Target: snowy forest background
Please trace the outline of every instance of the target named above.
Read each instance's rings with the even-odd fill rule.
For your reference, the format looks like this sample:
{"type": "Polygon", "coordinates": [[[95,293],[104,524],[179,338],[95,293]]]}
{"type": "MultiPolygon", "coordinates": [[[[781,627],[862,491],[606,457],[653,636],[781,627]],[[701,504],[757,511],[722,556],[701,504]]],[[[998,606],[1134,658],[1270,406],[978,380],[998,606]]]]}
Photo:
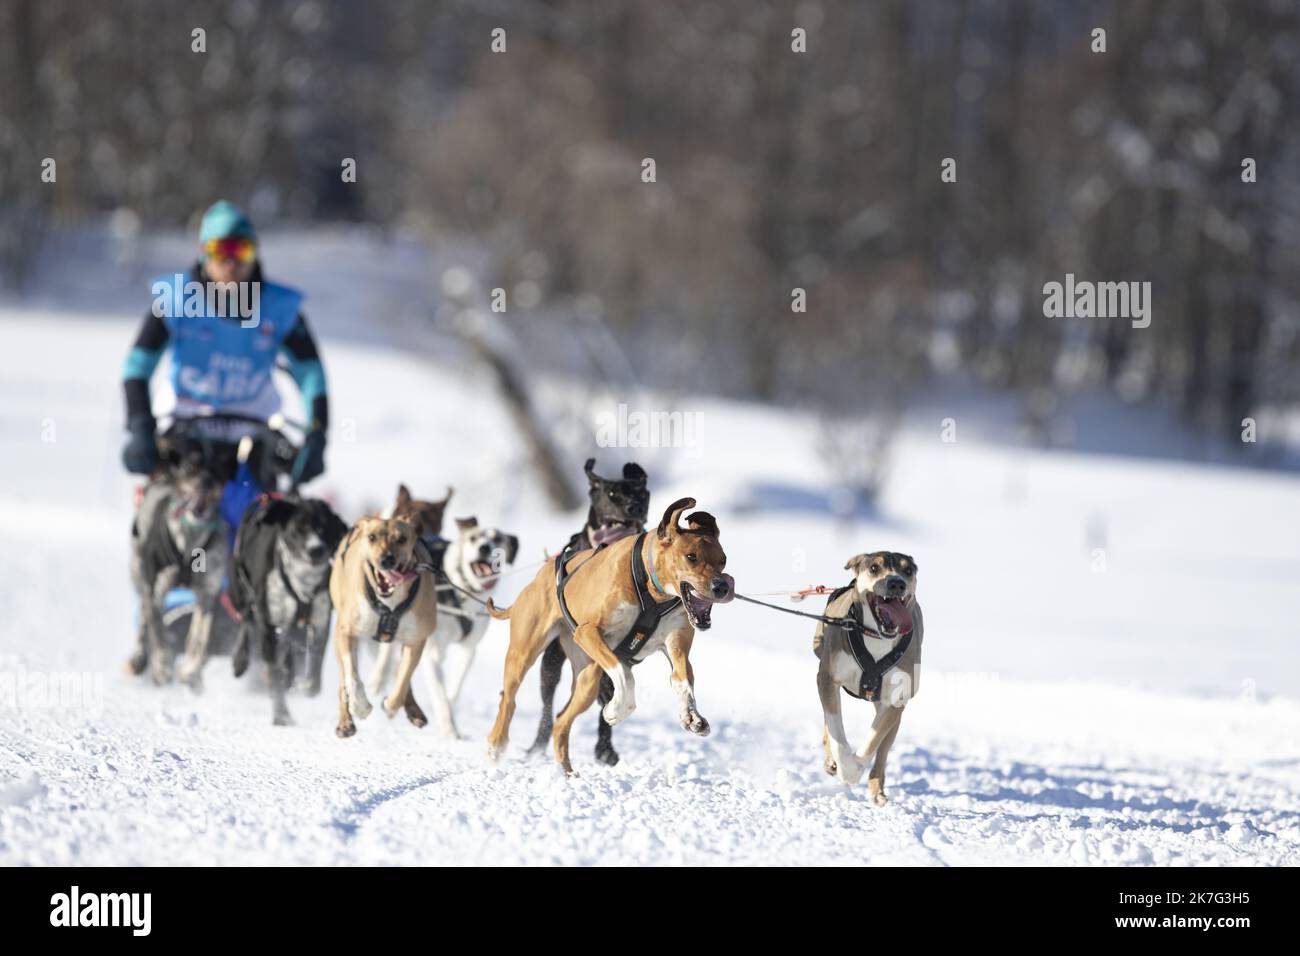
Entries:
{"type": "MultiPolygon", "coordinates": [[[[1289,411],[1300,398],[1300,128],[1293,120],[1300,73],[1300,13],[1292,0],[1237,2],[1002,2],[756,3],[746,0],[444,2],[113,3],[113,14],[77,0],[5,0],[0,5],[0,264],[5,285],[20,294],[38,256],[52,253],[69,228],[111,221],[115,241],[186,226],[218,194],[249,202],[260,223],[357,222],[387,234],[416,232],[434,247],[471,235],[487,285],[511,290],[510,322],[538,363],[571,361],[552,332],[596,323],[648,384],[834,410],[869,409],[884,416],[939,377],[1009,390],[1035,443],[1069,444],[1056,419],[1076,393],[1173,409],[1201,441],[1186,453],[1276,463],[1289,460],[1289,411]],[[1150,329],[1132,329],[1127,319],[1044,319],[1041,286],[1068,273],[1099,281],[1151,281],[1155,305],[1150,329]],[[57,156],[59,188],[40,188],[40,163],[57,156]],[[1260,444],[1242,446],[1240,421],[1258,419],[1260,444]],[[791,28],[806,29],[808,53],[791,53],[791,28]],[[791,313],[791,289],[807,289],[807,313],[791,313]],[[658,183],[641,183],[642,158],[656,159],[658,183]],[[943,158],[957,159],[958,183],[940,181],[943,158]],[[357,183],[341,182],[342,158],[357,160],[357,183]],[[206,29],[207,53],[191,53],[191,30],[206,29]],[[506,54],[488,48],[495,27],[507,30],[506,54]],[[1106,29],[1106,53],[1092,52],[1092,28],[1106,29]],[[1241,181],[1245,157],[1256,161],[1257,182],[1241,181]]],[[[430,275],[430,322],[441,305],[437,275],[430,275]]]]}

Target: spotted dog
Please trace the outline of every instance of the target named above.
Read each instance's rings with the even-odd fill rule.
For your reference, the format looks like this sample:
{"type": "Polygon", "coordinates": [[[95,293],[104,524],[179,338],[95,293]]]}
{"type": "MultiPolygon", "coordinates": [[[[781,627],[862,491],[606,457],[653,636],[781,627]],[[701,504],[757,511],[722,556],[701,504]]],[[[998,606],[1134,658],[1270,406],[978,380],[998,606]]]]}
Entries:
{"type": "Polygon", "coordinates": [[[274,725],[292,724],[285,698],[292,673],[302,671],[298,686],[309,696],[318,695],[331,610],[328,583],[331,557],[348,528],[326,502],[316,499],[280,499],[264,496],[250,504],[241,519],[232,559],[228,593],[242,620],[232,661],[236,678],[246,671],[252,644],[269,666],[274,725]]]}
{"type": "Polygon", "coordinates": [[[195,460],[181,460],[169,465],[165,473],[146,486],[132,529],[131,577],[139,600],[139,623],[134,651],[127,664],[128,671],[139,675],[147,669],[155,684],[167,684],[175,676],[196,690],[200,689],[202,669],[207,660],[213,622],[228,558],[227,531],[219,512],[223,485],[195,460]],[[196,596],[181,664],[175,666],[176,650],[167,640],[163,614],[166,594],[175,587],[189,587],[196,596]]]}
{"type": "Polygon", "coordinates": [[[851,583],[832,593],[826,607],[825,616],[856,621],[860,628],[818,623],[812,646],[819,659],[817,685],[824,715],[825,771],[847,785],[856,785],[873,754],[875,758],[868,777],[869,795],[876,804],[885,804],[885,765],[906,705],[917,693],[924,620],[915,594],[917,567],[911,556],[895,552],[882,551],[853,556],[844,566],[855,574],[851,583]],[[847,740],[840,709],[840,691],[874,704],[875,712],[870,737],[855,753],[847,740]]]}

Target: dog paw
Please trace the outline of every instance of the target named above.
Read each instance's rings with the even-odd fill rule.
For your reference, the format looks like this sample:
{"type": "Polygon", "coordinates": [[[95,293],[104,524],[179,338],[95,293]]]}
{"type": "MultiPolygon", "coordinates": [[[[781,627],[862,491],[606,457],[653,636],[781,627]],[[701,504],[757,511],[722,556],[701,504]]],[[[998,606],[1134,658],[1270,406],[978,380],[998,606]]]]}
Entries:
{"type": "Polygon", "coordinates": [[[626,719],[635,710],[635,703],[625,708],[620,707],[616,707],[617,700],[614,700],[604,706],[601,713],[608,725],[614,726],[626,719]]]}
{"type": "Polygon", "coordinates": [[[424,728],[428,723],[427,715],[417,706],[412,708],[408,708],[406,712],[409,722],[417,728],[424,728]]]}
{"type": "Polygon", "coordinates": [[[364,720],[372,713],[373,707],[364,694],[352,698],[350,708],[353,715],[358,719],[364,720]]]}
{"type": "Polygon", "coordinates": [[[711,727],[706,719],[696,711],[691,711],[682,717],[681,722],[684,729],[693,734],[701,736],[708,736],[711,731],[711,727]]]}
{"type": "Polygon", "coordinates": [[[124,667],[127,673],[134,676],[138,676],[143,673],[146,668],[148,660],[146,651],[141,650],[132,655],[125,663],[124,667]]]}
{"type": "Polygon", "coordinates": [[[486,750],[486,758],[490,763],[495,764],[499,762],[505,750],[505,744],[493,744],[489,743],[486,750]]]}
{"type": "Polygon", "coordinates": [[[349,722],[344,724],[339,724],[336,728],[336,736],[340,738],[347,738],[356,734],[357,729],[354,723],[349,722]]]}
{"type": "Polygon", "coordinates": [[[403,702],[393,702],[391,698],[381,698],[381,707],[385,715],[391,720],[401,708],[403,702]]]}
{"type": "Polygon", "coordinates": [[[865,767],[854,758],[843,756],[838,760],[838,767],[835,776],[838,781],[848,786],[853,786],[859,783],[865,767]]]}
{"type": "Polygon", "coordinates": [[[617,765],[620,759],[619,755],[612,745],[603,745],[598,744],[595,750],[595,757],[598,762],[611,766],[617,765]]]}
{"type": "Polygon", "coordinates": [[[319,695],[321,688],[321,683],[319,678],[300,678],[295,683],[295,689],[304,696],[309,697],[315,697],[319,695]]]}
{"type": "Polygon", "coordinates": [[[277,711],[273,716],[273,726],[292,726],[296,724],[288,711],[277,711]]]}
{"type": "Polygon", "coordinates": [[[834,778],[837,774],[837,764],[833,758],[827,757],[825,760],[823,765],[825,773],[834,778]]]}
{"type": "Polygon", "coordinates": [[[868,785],[869,799],[878,806],[884,806],[889,802],[888,798],[883,788],[883,784],[876,780],[869,780],[868,785]]]}
{"type": "Polygon", "coordinates": [[[164,662],[151,666],[149,672],[150,678],[155,685],[162,686],[170,683],[173,679],[173,669],[170,663],[164,662]]]}

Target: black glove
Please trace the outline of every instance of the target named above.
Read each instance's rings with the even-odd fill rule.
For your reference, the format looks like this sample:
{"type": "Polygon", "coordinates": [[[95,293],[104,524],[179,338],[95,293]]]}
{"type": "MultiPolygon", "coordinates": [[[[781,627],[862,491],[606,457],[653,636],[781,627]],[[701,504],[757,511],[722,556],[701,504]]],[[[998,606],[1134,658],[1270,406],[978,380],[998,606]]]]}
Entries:
{"type": "Polygon", "coordinates": [[[296,485],[308,482],[322,474],[324,470],[324,452],[326,441],[324,429],[317,429],[307,433],[302,446],[297,455],[291,473],[291,478],[296,485]]]}
{"type": "Polygon", "coordinates": [[[127,426],[131,436],[123,451],[122,460],[127,471],[134,474],[149,475],[156,469],[159,463],[159,456],[155,433],[155,419],[148,415],[139,415],[131,418],[127,426]]]}

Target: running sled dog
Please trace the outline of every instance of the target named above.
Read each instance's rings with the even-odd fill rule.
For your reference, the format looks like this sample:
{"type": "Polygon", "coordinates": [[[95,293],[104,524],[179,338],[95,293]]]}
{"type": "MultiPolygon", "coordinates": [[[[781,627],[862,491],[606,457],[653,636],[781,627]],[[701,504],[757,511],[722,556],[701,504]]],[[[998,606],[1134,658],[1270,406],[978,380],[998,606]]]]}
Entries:
{"type": "Polygon", "coordinates": [[[497,609],[489,599],[488,611],[494,618],[511,620],[511,630],[498,715],[488,737],[488,757],[496,761],[505,751],[518,690],[525,675],[553,640],[561,640],[575,675],[571,698],[555,722],[553,737],[556,759],[570,775],[569,734],[574,720],[596,700],[603,674],[613,681],[613,696],[602,712],[611,725],[621,722],[635,710],[633,666],[661,649],[672,664],[671,684],[679,700],[679,718],[686,731],[707,736],[710,726],[695,705],[694,674],[688,657],[696,630],[709,629],[713,604],[728,601],[734,596],[734,582],[724,571],[726,561],[715,518],[706,512],[694,512],[682,527],[682,514],[697,504],[693,498],[682,498],[668,507],[656,531],[623,538],[602,549],[558,557],[553,568],[545,565],[508,610],[497,609]]]}
{"type": "MultiPolygon", "coordinates": [[[[624,463],[621,478],[605,478],[595,472],[595,458],[586,460],[584,468],[589,484],[590,507],[584,527],[570,538],[565,550],[567,555],[608,545],[622,538],[645,530],[650,498],[646,472],[635,462],[624,463]]],[[[554,641],[544,651],[539,668],[542,710],[535,739],[528,752],[544,756],[554,728],[554,699],[566,657],[561,641],[554,641]]],[[[597,761],[615,766],[620,758],[612,743],[612,728],[598,709],[598,727],[595,754],[597,761]]],[[[597,701],[602,709],[613,698],[613,684],[608,676],[602,676],[597,701]]]]}
{"type": "Polygon", "coordinates": [[[223,486],[193,457],[169,460],[164,474],[146,486],[132,529],[131,577],[139,600],[139,623],[135,647],[126,669],[138,675],[147,669],[154,684],[167,684],[175,676],[199,691],[228,559],[227,532],[219,511],[223,486]],[[195,608],[191,617],[184,654],[178,667],[175,663],[177,649],[169,644],[163,617],[165,599],[170,589],[189,586],[195,595],[195,608]]]}
{"type": "Polygon", "coordinates": [[[887,758],[897,734],[905,706],[918,692],[924,620],[915,594],[917,567],[910,555],[881,551],[854,556],[844,566],[855,574],[851,583],[831,593],[825,613],[828,617],[852,619],[857,628],[819,622],[814,633],[813,649],[819,659],[817,685],[824,715],[825,771],[847,785],[857,784],[874,753],[868,781],[869,796],[878,805],[886,804],[885,771],[887,758]],[[841,712],[840,691],[873,704],[876,712],[868,739],[855,753],[846,737],[841,712]]]}
{"type": "MultiPolygon", "coordinates": [[[[502,572],[513,564],[518,550],[518,538],[494,528],[481,527],[475,517],[456,519],[457,535],[452,541],[424,533],[420,545],[427,549],[429,563],[443,573],[435,585],[439,610],[436,624],[422,650],[421,663],[430,695],[436,728],[445,737],[460,739],[454,716],[463,682],[490,620],[479,601],[486,601],[502,572]]],[[[368,692],[378,697],[388,680],[394,643],[382,643],[367,685],[368,692]]],[[[407,496],[404,503],[400,492],[395,517],[411,513],[410,507],[427,504],[407,496]]],[[[437,516],[437,527],[441,527],[441,511],[437,516]]],[[[422,531],[430,525],[421,523],[422,531]]]]}
{"type": "Polygon", "coordinates": [[[299,673],[298,687],[309,697],[320,692],[322,663],[329,632],[331,606],[328,590],[330,559],[348,528],[324,500],[308,498],[277,498],[266,494],[249,505],[241,519],[233,553],[228,591],[232,603],[240,615],[240,626],[232,663],[235,677],[243,675],[254,647],[269,669],[274,725],[292,724],[285,698],[293,673],[299,673]]]}
{"type": "Polygon", "coordinates": [[[411,689],[411,678],[425,644],[436,628],[438,616],[436,584],[414,524],[399,518],[362,517],[340,543],[330,576],[329,591],[335,610],[334,646],[341,674],[337,736],[349,737],[356,733],[354,718],[365,719],[373,711],[358,673],[358,643],[368,639],[401,647],[395,684],[390,696],[381,703],[389,718],[401,707],[413,725],[423,727],[428,722],[411,689]]]}

